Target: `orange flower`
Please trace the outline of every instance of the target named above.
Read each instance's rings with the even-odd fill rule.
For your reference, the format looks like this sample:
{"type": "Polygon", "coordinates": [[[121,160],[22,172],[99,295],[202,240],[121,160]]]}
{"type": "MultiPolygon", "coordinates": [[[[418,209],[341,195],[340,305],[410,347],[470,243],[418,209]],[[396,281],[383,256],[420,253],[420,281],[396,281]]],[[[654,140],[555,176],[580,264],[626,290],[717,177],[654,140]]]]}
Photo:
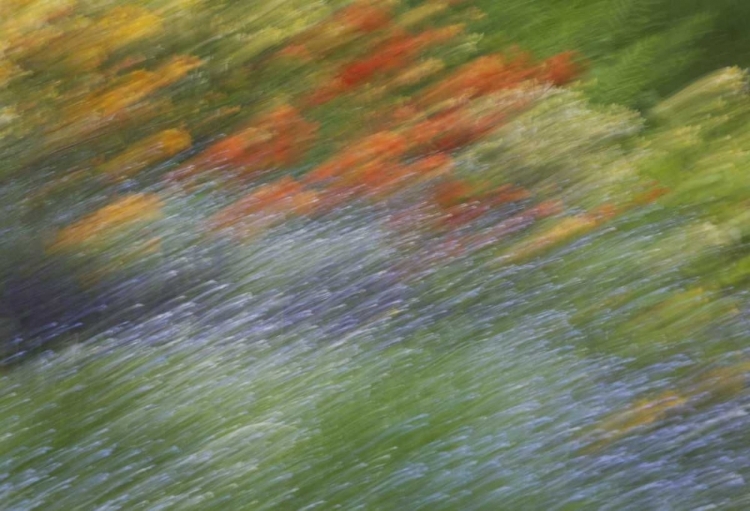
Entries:
{"type": "Polygon", "coordinates": [[[187,131],[180,129],[168,129],[139,141],[135,144],[102,165],[99,170],[111,177],[120,178],[130,176],[153,164],[170,157],[190,147],[192,140],[190,135],[187,131]]]}
{"type": "Polygon", "coordinates": [[[254,216],[260,215],[265,217],[264,225],[270,225],[274,217],[281,219],[289,215],[311,214],[315,209],[318,201],[318,196],[314,191],[306,189],[297,181],[290,177],[285,177],[271,183],[259,186],[253,192],[220,211],[209,222],[211,229],[220,229],[238,226],[240,227],[254,216]]]}
{"type": "Polygon", "coordinates": [[[317,131],[317,124],[306,121],[295,108],[285,104],[271,112],[263,123],[274,136],[271,145],[272,155],[270,163],[277,167],[290,165],[298,161],[305,154],[316,137],[317,131]]]}
{"type": "Polygon", "coordinates": [[[169,177],[175,179],[182,179],[192,177],[198,172],[205,172],[224,169],[231,167],[244,173],[248,173],[290,165],[299,160],[310,146],[317,132],[317,125],[305,120],[293,106],[283,105],[255,119],[251,125],[235,134],[216,142],[200,154],[172,173],[169,177]]]}
{"type": "Polygon", "coordinates": [[[582,72],[582,66],[574,61],[576,54],[573,52],[565,52],[554,56],[544,61],[539,68],[537,75],[540,80],[552,83],[557,86],[561,86],[570,82],[582,72]]]}
{"type": "Polygon", "coordinates": [[[356,142],[314,169],[304,177],[307,183],[321,183],[338,177],[364,164],[374,161],[394,160],[400,157],[406,152],[408,145],[407,140],[400,134],[388,131],[383,131],[366,137],[356,142]]]}
{"type": "Polygon", "coordinates": [[[534,66],[531,57],[528,53],[514,50],[512,56],[492,55],[480,57],[460,68],[455,72],[422,94],[420,102],[426,106],[432,106],[455,98],[472,99],[505,89],[515,88],[523,82],[534,78],[557,85],[564,85],[580,73],[580,66],[573,61],[574,53],[568,52],[551,57],[538,66],[534,66]]]}
{"type": "Polygon", "coordinates": [[[484,115],[478,116],[468,109],[464,108],[445,111],[432,116],[408,129],[408,139],[412,141],[412,145],[418,152],[433,151],[447,152],[461,148],[479,139],[499,126],[504,118],[503,112],[499,108],[496,112],[491,111],[484,115]]]}
{"type": "Polygon", "coordinates": [[[397,185],[402,181],[408,178],[408,171],[407,167],[396,162],[379,160],[375,160],[364,164],[349,175],[347,179],[342,180],[342,184],[350,186],[361,193],[370,193],[383,192],[387,189],[397,185]]]}
{"type": "Polygon", "coordinates": [[[437,154],[417,160],[407,165],[392,161],[377,160],[364,165],[342,182],[355,193],[368,195],[375,199],[382,199],[407,187],[412,186],[419,182],[452,171],[454,164],[453,159],[443,154],[437,154]]]}
{"type": "Polygon", "coordinates": [[[454,179],[440,183],[436,186],[433,194],[433,198],[437,205],[443,209],[448,209],[463,203],[471,197],[475,192],[475,187],[462,180],[454,179]]]}
{"type": "Polygon", "coordinates": [[[246,212],[265,210],[281,211],[284,207],[284,203],[291,197],[304,191],[302,185],[291,177],[286,176],[271,183],[258,187],[254,192],[247,196],[244,202],[246,212]]]}
{"type": "Polygon", "coordinates": [[[333,17],[335,19],[359,32],[367,33],[375,31],[388,25],[392,20],[391,14],[385,9],[375,6],[370,2],[360,1],[351,4],[336,13],[333,17]]]}
{"type": "Polygon", "coordinates": [[[392,42],[384,47],[376,48],[376,53],[369,57],[352,63],[343,67],[340,72],[339,79],[342,84],[348,89],[367,81],[375,74],[398,69],[405,65],[414,49],[409,47],[409,41],[399,41],[397,42],[392,42]]]}
{"type": "Polygon", "coordinates": [[[447,130],[461,119],[461,113],[455,110],[438,114],[418,123],[412,127],[408,129],[408,138],[414,147],[422,147],[429,146],[438,138],[444,135],[447,130]]]}
{"type": "Polygon", "coordinates": [[[449,155],[438,153],[420,159],[412,163],[407,168],[419,177],[432,176],[445,173],[453,169],[455,165],[454,160],[449,155]]]}
{"type": "Polygon", "coordinates": [[[504,204],[511,202],[517,202],[531,198],[532,195],[530,191],[524,188],[507,184],[499,187],[487,193],[480,196],[481,200],[482,200],[493,205],[504,204]]]}
{"type": "MultiPolygon", "coordinates": [[[[354,61],[342,66],[335,77],[315,91],[308,100],[310,105],[320,105],[332,100],[336,97],[365,83],[377,76],[397,71],[411,64],[421,52],[430,46],[448,41],[463,31],[464,27],[460,24],[426,31],[416,35],[410,35],[406,32],[396,31],[382,43],[374,47],[366,57],[354,61]]],[[[418,75],[433,72],[443,67],[432,62],[428,66],[418,70],[418,75]]],[[[415,78],[407,76],[400,79],[408,83],[415,78]]]]}
{"type": "Polygon", "coordinates": [[[266,131],[256,128],[244,130],[235,135],[226,138],[210,146],[203,155],[212,162],[221,163],[228,162],[237,159],[242,156],[248,147],[266,142],[270,139],[270,135],[266,131]]]}
{"type": "Polygon", "coordinates": [[[309,60],[316,56],[322,56],[351,43],[363,34],[368,34],[383,29],[391,24],[392,18],[390,11],[371,2],[359,1],[351,4],[335,13],[329,18],[312,27],[293,39],[290,43],[277,54],[300,57],[304,60],[309,60]]]}
{"type": "Polygon", "coordinates": [[[352,87],[368,80],[376,74],[388,72],[402,68],[408,64],[422,51],[429,46],[447,41],[459,34],[463,29],[463,25],[454,25],[439,29],[429,30],[415,36],[403,35],[394,36],[374,49],[371,56],[362,60],[354,62],[344,67],[340,73],[340,80],[348,87],[352,87]]]}
{"type": "Polygon", "coordinates": [[[408,122],[418,117],[421,113],[419,109],[414,105],[409,103],[396,108],[389,113],[390,121],[397,124],[408,122]]]}
{"type": "Polygon", "coordinates": [[[451,75],[432,87],[422,94],[420,102],[425,105],[433,105],[439,102],[460,97],[471,99],[487,93],[497,87],[507,69],[505,59],[499,55],[490,55],[488,56],[480,57],[460,68],[451,75]]]}
{"type": "Polygon", "coordinates": [[[288,45],[278,52],[279,56],[289,57],[293,58],[298,59],[304,62],[308,62],[312,61],[312,56],[310,52],[304,44],[292,44],[288,45]]]}
{"type": "Polygon", "coordinates": [[[648,191],[638,195],[632,201],[634,205],[643,205],[650,204],[671,191],[668,188],[661,186],[657,183],[655,183],[653,188],[648,191]]]}
{"type": "Polygon", "coordinates": [[[438,185],[433,195],[433,199],[436,203],[447,215],[445,219],[446,223],[453,226],[464,224],[482,216],[493,208],[503,204],[525,200],[531,197],[531,193],[526,189],[507,184],[485,192],[482,187],[459,180],[451,180],[438,185]]]}
{"type": "Polygon", "coordinates": [[[85,217],[60,231],[50,248],[51,251],[68,250],[73,249],[87,243],[96,242],[104,235],[137,225],[141,223],[154,221],[162,217],[162,201],[158,196],[149,194],[133,194],[125,196],[85,217]]]}

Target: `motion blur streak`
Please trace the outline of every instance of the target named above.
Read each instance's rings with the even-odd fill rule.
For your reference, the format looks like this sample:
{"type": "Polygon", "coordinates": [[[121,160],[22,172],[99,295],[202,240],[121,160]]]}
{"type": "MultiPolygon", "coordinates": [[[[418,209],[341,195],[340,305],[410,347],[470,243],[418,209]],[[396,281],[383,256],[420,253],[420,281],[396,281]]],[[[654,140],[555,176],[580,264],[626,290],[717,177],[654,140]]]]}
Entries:
{"type": "Polygon", "coordinates": [[[257,0],[0,0],[0,510],[296,509],[411,510],[748,509],[749,431],[750,149],[750,2],[491,0],[257,0]]]}

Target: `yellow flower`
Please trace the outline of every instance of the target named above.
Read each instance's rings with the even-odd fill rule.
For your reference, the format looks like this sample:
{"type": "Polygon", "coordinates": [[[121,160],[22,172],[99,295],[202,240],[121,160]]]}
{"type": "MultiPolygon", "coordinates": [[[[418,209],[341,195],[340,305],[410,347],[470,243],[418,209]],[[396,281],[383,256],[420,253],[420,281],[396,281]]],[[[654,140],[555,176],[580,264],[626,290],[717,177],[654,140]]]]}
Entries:
{"type": "Polygon", "coordinates": [[[159,33],[163,28],[161,18],[146,9],[133,5],[128,5],[115,8],[97,22],[95,28],[99,33],[103,43],[110,52],[136,41],[159,33]]]}
{"type": "Polygon", "coordinates": [[[432,17],[445,11],[448,7],[448,3],[443,1],[436,1],[434,2],[426,2],[406,12],[397,18],[397,23],[406,28],[407,28],[417,25],[432,17]]]}
{"type": "Polygon", "coordinates": [[[97,111],[106,116],[113,115],[141,100],[158,89],[165,87],[180,80],[190,71],[202,65],[202,61],[196,57],[188,55],[181,55],[174,58],[154,71],[137,70],[130,73],[125,77],[120,85],[106,92],[92,96],[83,110],[89,110],[97,111]]]}
{"type": "Polygon", "coordinates": [[[505,260],[514,263],[536,255],[560,243],[587,232],[598,226],[598,222],[596,218],[588,214],[584,214],[565,218],[549,229],[524,242],[519,246],[511,251],[505,260]]]}
{"type": "Polygon", "coordinates": [[[100,170],[109,176],[115,178],[124,178],[135,174],[149,166],[166,159],[188,148],[192,143],[192,139],[189,133],[183,129],[167,129],[139,141],[101,166],[100,170]]]}
{"type": "Polygon", "coordinates": [[[610,443],[622,437],[639,428],[653,424],[667,418],[671,412],[687,403],[688,398],[672,391],[667,391],[651,399],[642,399],[624,411],[618,413],[601,423],[598,428],[604,435],[604,439],[597,443],[597,447],[602,447],[605,443],[610,443]]]}

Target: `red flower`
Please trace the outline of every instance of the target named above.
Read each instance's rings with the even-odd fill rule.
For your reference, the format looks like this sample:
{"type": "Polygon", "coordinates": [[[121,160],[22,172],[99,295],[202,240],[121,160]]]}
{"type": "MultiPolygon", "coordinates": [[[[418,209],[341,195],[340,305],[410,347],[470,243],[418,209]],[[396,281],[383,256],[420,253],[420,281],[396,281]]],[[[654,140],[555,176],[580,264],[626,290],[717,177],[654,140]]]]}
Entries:
{"type": "Polygon", "coordinates": [[[577,56],[574,52],[565,52],[554,56],[544,61],[540,67],[538,77],[543,81],[550,82],[557,86],[561,86],[570,82],[582,72],[582,66],[573,59],[577,56]]]}
{"type": "Polygon", "coordinates": [[[414,36],[401,34],[392,37],[382,45],[377,46],[369,57],[345,66],[340,73],[341,80],[346,86],[351,87],[362,83],[368,80],[378,73],[383,73],[399,69],[407,65],[427,47],[444,42],[453,38],[463,30],[463,25],[454,25],[447,27],[426,31],[414,36]]]}

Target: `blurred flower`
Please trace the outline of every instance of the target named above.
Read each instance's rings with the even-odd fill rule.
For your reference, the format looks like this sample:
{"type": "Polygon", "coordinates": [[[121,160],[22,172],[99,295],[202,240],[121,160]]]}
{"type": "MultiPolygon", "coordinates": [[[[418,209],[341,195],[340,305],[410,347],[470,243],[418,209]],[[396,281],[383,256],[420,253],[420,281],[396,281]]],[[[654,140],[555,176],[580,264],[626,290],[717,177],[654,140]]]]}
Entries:
{"type": "Polygon", "coordinates": [[[134,194],[125,196],[79,220],[75,223],[59,231],[50,247],[51,252],[78,250],[89,244],[96,244],[107,236],[140,224],[152,222],[162,218],[162,201],[158,196],[146,194],[134,194]]]}

